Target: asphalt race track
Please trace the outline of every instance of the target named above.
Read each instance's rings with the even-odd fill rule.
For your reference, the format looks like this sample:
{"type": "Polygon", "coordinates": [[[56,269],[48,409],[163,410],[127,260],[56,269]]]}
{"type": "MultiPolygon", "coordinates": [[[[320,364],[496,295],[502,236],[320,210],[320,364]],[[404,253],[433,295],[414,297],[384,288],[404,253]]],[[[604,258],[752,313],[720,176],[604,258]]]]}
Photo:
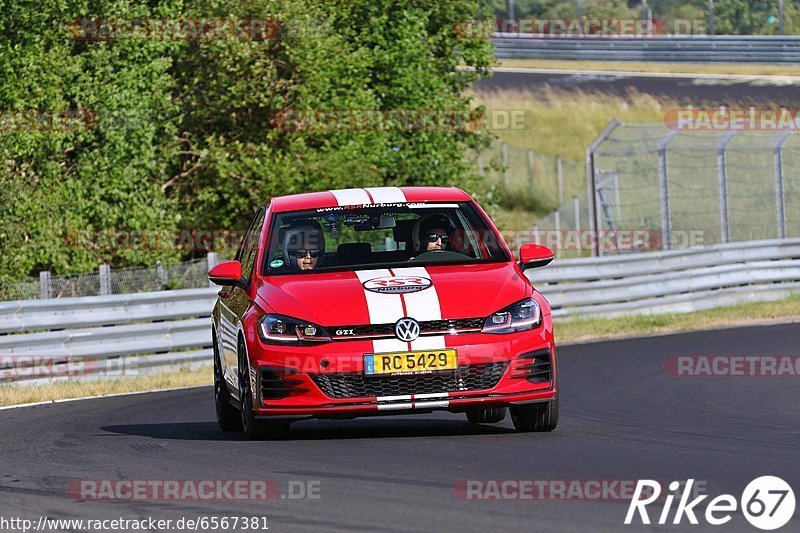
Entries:
{"type": "Polygon", "coordinates": [[[563,73],[529,71],[514,69],[494,69],[494,77],[481,80],[473,85],[476,91],[507,90],[529,90],[535,93],[545,88],[568,91],[577,90],[588,92],[601,92],[624,96],[632,90],[646,94],[668,97],[683,103],[724,105],[734,103],[764,105],[769,102],[781,105],[795,106],[800,94],[800,80],[796,78],[756,77],[684,76],[669,74],[657,75],[622,73],[567,72],[563,73]]]}
{"type": "MultiPolygon", "coordinates": [[[[800,377],[673,377],[662,367],[672,355],[799,355],[800,324],[787,324],[568,346],[559,350],[563,410],[559,428],[551,434],[516,434],[508,418],[499,425],[471,426],[462,415],[444,413],[410,417],[296,423],[288,440],[251,443],[216,429],[211,388],[100,399],[0,411],[2,433],[0,516],[77,518],[152,517],[157,519],[241,515],[266,516],[270,531],[330,530],[411,531],[533,531],[664,530],[664,526],[623,526],[628,501],[479,501],[456,498],[453,487],[460,480],[633,480],[649,478],[665,481],[700,479],[711,497],[728,492],[738,499],[749,480],[765,475],[779,475],[800,493],[800,377]],[[79,479],[184,480],[233,479],[276,479],[285,498],[291,482],[319,482],[319,499],[280,498],[256,502],[204,501],[78,501],[67,495],[68,482],[79,479]]],[[[705,523],[691,528],[684,518],[680,530],[756,531],[738,511],[727,525],[714,528],[705,523]]],[[[800,510],[782,530],[798,531],[800,510]]],[[[649,513],[657,521],[660,504],[649,513]]]]}

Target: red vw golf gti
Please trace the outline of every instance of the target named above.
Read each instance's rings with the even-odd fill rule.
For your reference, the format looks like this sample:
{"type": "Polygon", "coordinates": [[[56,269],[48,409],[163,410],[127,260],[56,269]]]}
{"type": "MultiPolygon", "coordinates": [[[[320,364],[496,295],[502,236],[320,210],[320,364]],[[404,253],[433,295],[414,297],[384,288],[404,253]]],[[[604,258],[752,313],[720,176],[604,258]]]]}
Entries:
{"type": "Polygon", "coordinates": [[[233,261],[219,264],[208,273],[211,281],[222,287],[212,317],[216,412],[222,430],[243,430],[247,438],[260,438],[286,430],[292,421],[310,418],[349,418],[374,415],[424,413],[440,410],[465,413],[471,423],[491,423],[503,420],[508,410],[517,431],[550,431],[556,427],[559,415],[558,374],[550,307],[523,274],[524,269],[546,265],[554,258],[550,249],[534,244],[522,245],[518,263],[485,212],[461,189],[440,187],[379,187],[309,193],[275,198],[258,210],[233,261]]]}

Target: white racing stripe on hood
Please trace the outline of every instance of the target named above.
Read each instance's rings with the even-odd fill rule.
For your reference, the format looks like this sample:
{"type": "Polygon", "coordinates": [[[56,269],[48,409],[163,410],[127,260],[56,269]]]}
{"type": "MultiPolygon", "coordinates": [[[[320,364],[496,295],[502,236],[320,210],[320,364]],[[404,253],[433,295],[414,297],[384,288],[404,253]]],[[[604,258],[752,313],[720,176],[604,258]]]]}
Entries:
{"type": "Polygon", "coordinates": [[[388,203],[407,202],[406,198],[402,190],[397,187],[368,187],[366,189],[372,197],[375,203],[388,203]]]}
{"type": "MultiPolygon", "coordinates": [[[[433,282],[430,287],[418,292],[403,294],[408,315],[419,322],[442,319],[439,297],[433,282]]],[[[435,350],[447,348],[443,334],[433,336],[422,336],[411,343],[411,350],[435,350]]],[[[392,270],[395,276],[416,276],[431,279],[430,275],[424,267],[393,268],[392,270]]]]}
{"type": "MultiPolygon", "coordinates": [[[[404,316],[401,298],[399,294],[385,293],[378,293],[363,289],[367,304],[371,324],[380,324],[395,323],[404,316]]],[[[395,338],[373,339],[373,353],[402,352],[408,350],[408,343],[395,338]]],[[[389,277],[392,273],[387,269],[374,269],[372,270],[363,270],[355,272],[362,284],[369,280],[381,277],[389,277]]]]}
{"type": "Polygon", "coordinates": [[[367,192],[363,189],[357,189],[352,189],[331,190],[330,191],[335,197],[339,206],[370,204],[372,203],[367,192]]]}

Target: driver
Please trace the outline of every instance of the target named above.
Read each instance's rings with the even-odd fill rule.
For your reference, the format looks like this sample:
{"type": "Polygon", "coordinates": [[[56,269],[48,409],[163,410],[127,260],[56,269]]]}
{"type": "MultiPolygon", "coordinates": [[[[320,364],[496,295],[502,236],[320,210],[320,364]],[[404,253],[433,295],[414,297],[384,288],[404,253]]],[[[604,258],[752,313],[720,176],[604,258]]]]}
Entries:
{"type": "Polygon", "coordinates": [[[285,231],[283,242],[283,251],[284,259],[289,266],[303,271],[312,270],[316,268],[325,251],[325,245],[324,234],[320,225],[314,220],[303,220],[285,231]]]}
{"type": "Polygon", "coordinates": [[[428,217],[421,222],[418,233],[418,255],[426,252],[446,249],[450,239],[450,235],[455,229],[447,216],[439,214],[435,214],[428,217]]]}

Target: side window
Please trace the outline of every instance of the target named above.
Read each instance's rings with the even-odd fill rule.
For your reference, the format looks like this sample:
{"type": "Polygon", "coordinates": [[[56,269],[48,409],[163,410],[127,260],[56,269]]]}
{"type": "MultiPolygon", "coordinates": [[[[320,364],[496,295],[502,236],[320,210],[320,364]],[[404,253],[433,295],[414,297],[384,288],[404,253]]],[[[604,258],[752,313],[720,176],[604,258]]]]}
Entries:
{"type": "Polygon", "coordinates": [[[242,272],[244,280],[250,280],[253,270],[258,250],[259,238],[263,224],[265,215],[265,210],[262,206],[259,210],[250,226],[236,257],[242,264],[242,272]]]}

